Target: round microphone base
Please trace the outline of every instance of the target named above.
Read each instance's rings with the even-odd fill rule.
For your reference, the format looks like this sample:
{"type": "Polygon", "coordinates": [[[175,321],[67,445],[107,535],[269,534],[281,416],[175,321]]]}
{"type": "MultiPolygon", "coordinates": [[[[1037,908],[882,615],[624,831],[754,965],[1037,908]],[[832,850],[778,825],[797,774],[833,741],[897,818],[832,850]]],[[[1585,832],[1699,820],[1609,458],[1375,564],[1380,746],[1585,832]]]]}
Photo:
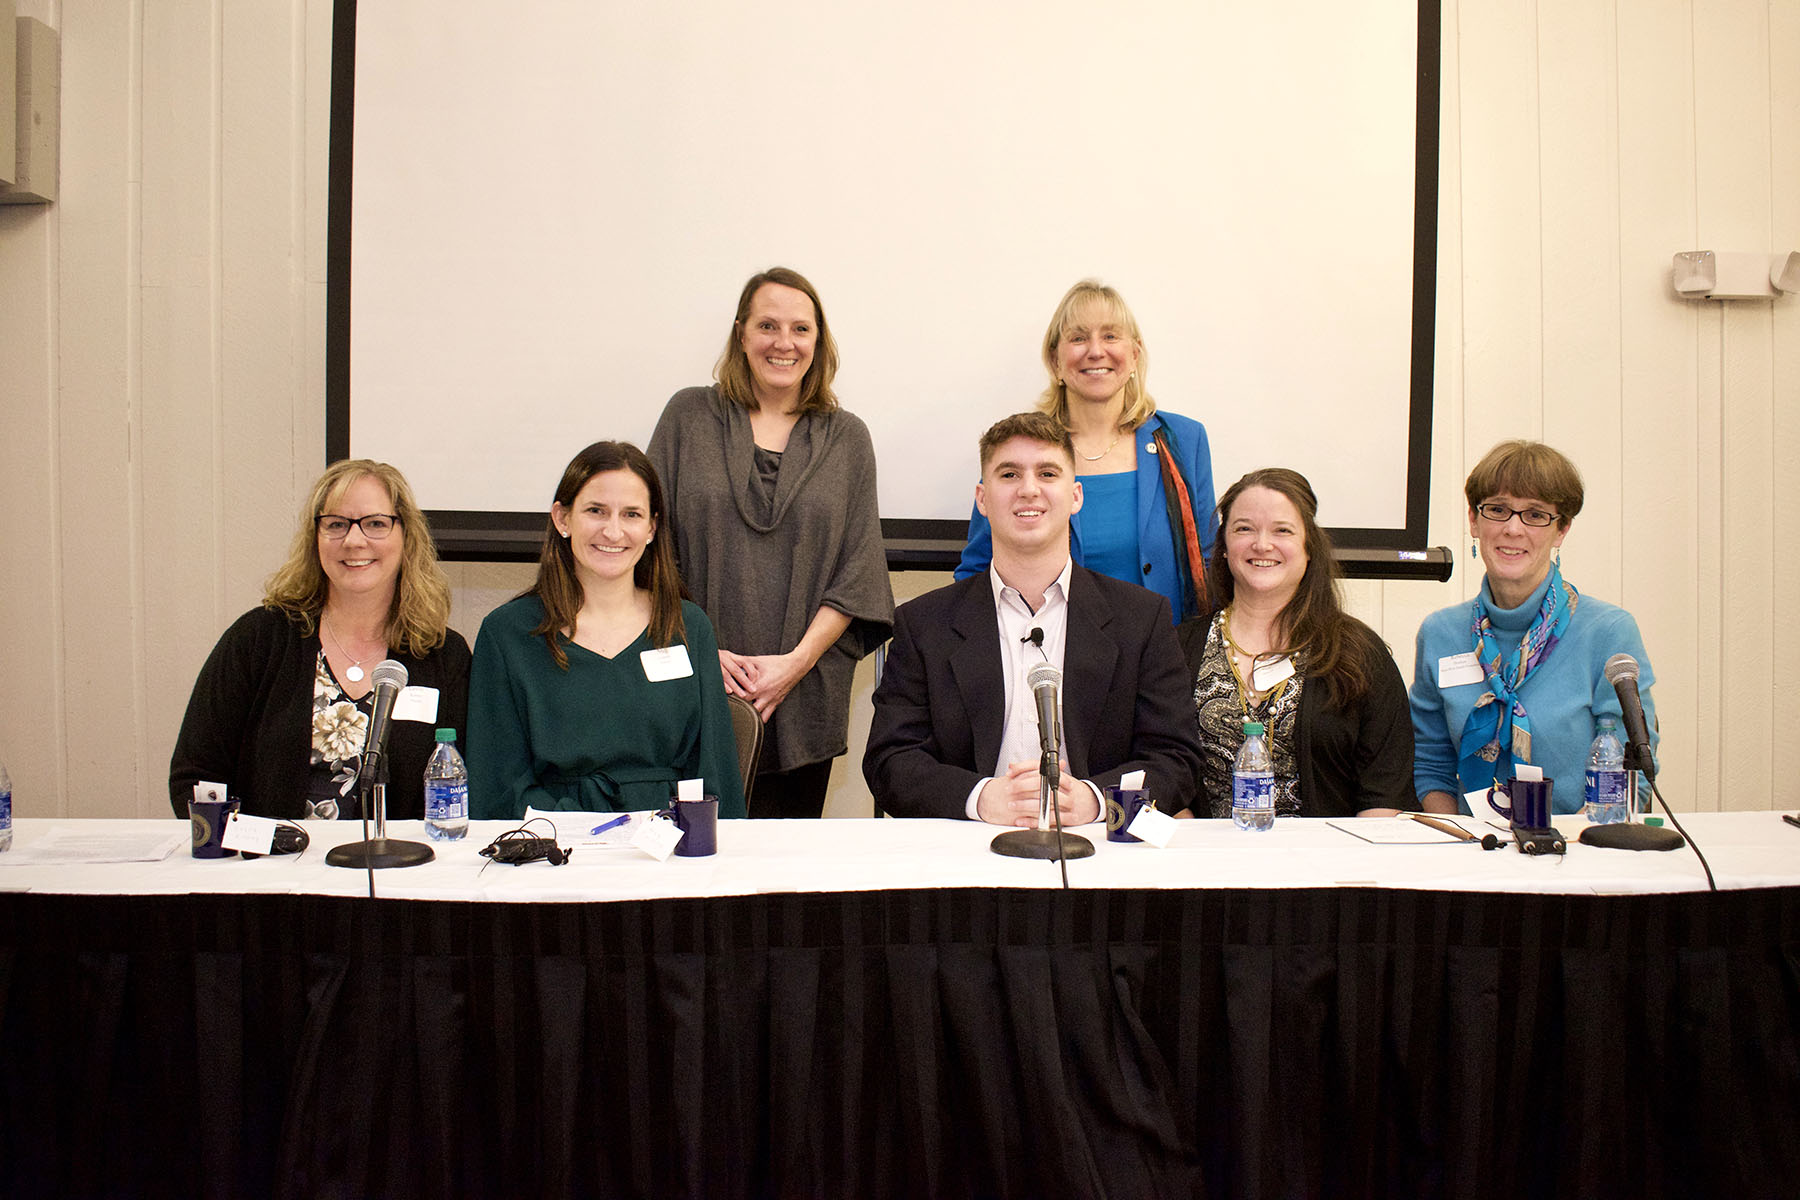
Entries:
{"type": "Polygon", "coordinates": [[[326,860],[329,865],[361,869],[380,869],[415,866],[433,861],[435,854],[430,846],[420,843],[384,838],[376,838],[334,847],[327,853],[326,860]]]}
{"type": "Polygon", "coordinates": [[[992,841],[990,850],[1003,856],[1045,860],[1065,860],[1089,857],[1096,853],[1093,844],[1081,835],[1051,830],[1018,829],[999,834],[992,841]]]}
{"type": "Polygon", "coordinates": [[[1589,826],[1579,837],[1581,843],[1599,847],[1643,851],[1667,851],[1679,849],[1686,843],[1681,834],[1671,829],[1653,826],[1624,823],[1589,826]]]}

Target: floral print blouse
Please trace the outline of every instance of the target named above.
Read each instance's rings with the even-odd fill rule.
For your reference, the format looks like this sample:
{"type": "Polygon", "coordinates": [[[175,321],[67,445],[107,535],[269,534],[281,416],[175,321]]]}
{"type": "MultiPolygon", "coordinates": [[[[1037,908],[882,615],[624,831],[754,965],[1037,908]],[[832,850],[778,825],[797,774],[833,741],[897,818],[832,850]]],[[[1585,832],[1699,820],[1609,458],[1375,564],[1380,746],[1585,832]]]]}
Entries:
{"type": "Polygon", "coordinates": [[[311,744],[307,816],[326,819],[359,817],[354,794],[361,753],[365,743],[373,697],[372,690],[359,700],[348,699],[331,670],[322,646],[317,659],[313,692],[311,744]]]}

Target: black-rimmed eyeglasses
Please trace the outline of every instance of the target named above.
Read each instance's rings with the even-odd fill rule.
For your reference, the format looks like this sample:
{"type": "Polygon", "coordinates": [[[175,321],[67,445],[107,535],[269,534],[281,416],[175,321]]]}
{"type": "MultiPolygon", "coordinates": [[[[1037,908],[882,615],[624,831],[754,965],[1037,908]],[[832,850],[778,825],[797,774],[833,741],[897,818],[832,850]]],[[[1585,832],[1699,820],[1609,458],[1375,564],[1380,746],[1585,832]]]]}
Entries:
{"type": "Polygon", "coordinates": [[[1547,527],[1559,521],[1558,514],[1540,508],[1516,509],[1504,504],[1490,501],[1477,505],[1476,510],[1482,517],[1497,524],[1504,524],[1516,514],[1524,525],[1537,528],[1547,527]]]}
{"type": "Polygon", "coordinates": [[[320,533],[329,540],[340,540],[347,536],[352,527],[358,527],[366,538],[373,540],[381,540],[387,537],[398,522],[398,514],[382,514],[376,513],[353,519],[331,514],[319,515],[314,520],[320,533]]]}

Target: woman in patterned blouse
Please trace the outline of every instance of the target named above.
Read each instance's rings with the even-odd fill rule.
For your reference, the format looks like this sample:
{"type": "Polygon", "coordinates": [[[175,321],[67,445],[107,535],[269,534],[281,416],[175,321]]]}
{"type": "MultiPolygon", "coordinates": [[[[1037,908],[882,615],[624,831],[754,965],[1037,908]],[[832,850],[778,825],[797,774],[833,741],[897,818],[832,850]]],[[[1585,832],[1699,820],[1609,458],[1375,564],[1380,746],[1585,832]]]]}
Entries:
{"type": "Polygon", "coordinates": [[[1403,681],[1386,646],[1371,629],[1342,610],[1330,541],[1317,522],[1317,499],[1304,476],[1284,468],[1267,468],[1249,473],[1227,490],[1219,506],[1219,526],[1210,561],[1227,567],[1207,572],[1213,614],[1185,621],[1177,631],[1195,681],[1195,703],[1204,764],[1197,816],[1229,817],[1232,770],[1247,720],[1262,723],[1274,763],[1276,814],[1315,816],[1385,815],[1417,807],[1412,791],[1413,736],[1403,681]]]}

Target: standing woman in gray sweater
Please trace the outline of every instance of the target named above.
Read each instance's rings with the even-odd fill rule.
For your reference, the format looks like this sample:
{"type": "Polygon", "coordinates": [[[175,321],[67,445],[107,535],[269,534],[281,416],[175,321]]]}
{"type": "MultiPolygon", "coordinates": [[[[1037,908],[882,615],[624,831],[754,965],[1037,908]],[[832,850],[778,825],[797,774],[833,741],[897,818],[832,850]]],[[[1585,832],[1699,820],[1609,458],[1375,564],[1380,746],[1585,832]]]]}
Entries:
{"type": "Polygon", "coordinates": [[[833,759],[845,753],[851,684],[855,662],[891,636],[893,607],[877,510],[874,449],[865,424],[839,406],[832,387],[838,355],[816,289],[799,273],[778,266],[752,277],[743,288],[713,386],[686,388],[669,399],[647,450],[669,494],[679,564],[684,581],[716,627],[726,690],[750,699],[767,724],[765,747],[749,804],[751,817],[821,817],[833,759]]]}

